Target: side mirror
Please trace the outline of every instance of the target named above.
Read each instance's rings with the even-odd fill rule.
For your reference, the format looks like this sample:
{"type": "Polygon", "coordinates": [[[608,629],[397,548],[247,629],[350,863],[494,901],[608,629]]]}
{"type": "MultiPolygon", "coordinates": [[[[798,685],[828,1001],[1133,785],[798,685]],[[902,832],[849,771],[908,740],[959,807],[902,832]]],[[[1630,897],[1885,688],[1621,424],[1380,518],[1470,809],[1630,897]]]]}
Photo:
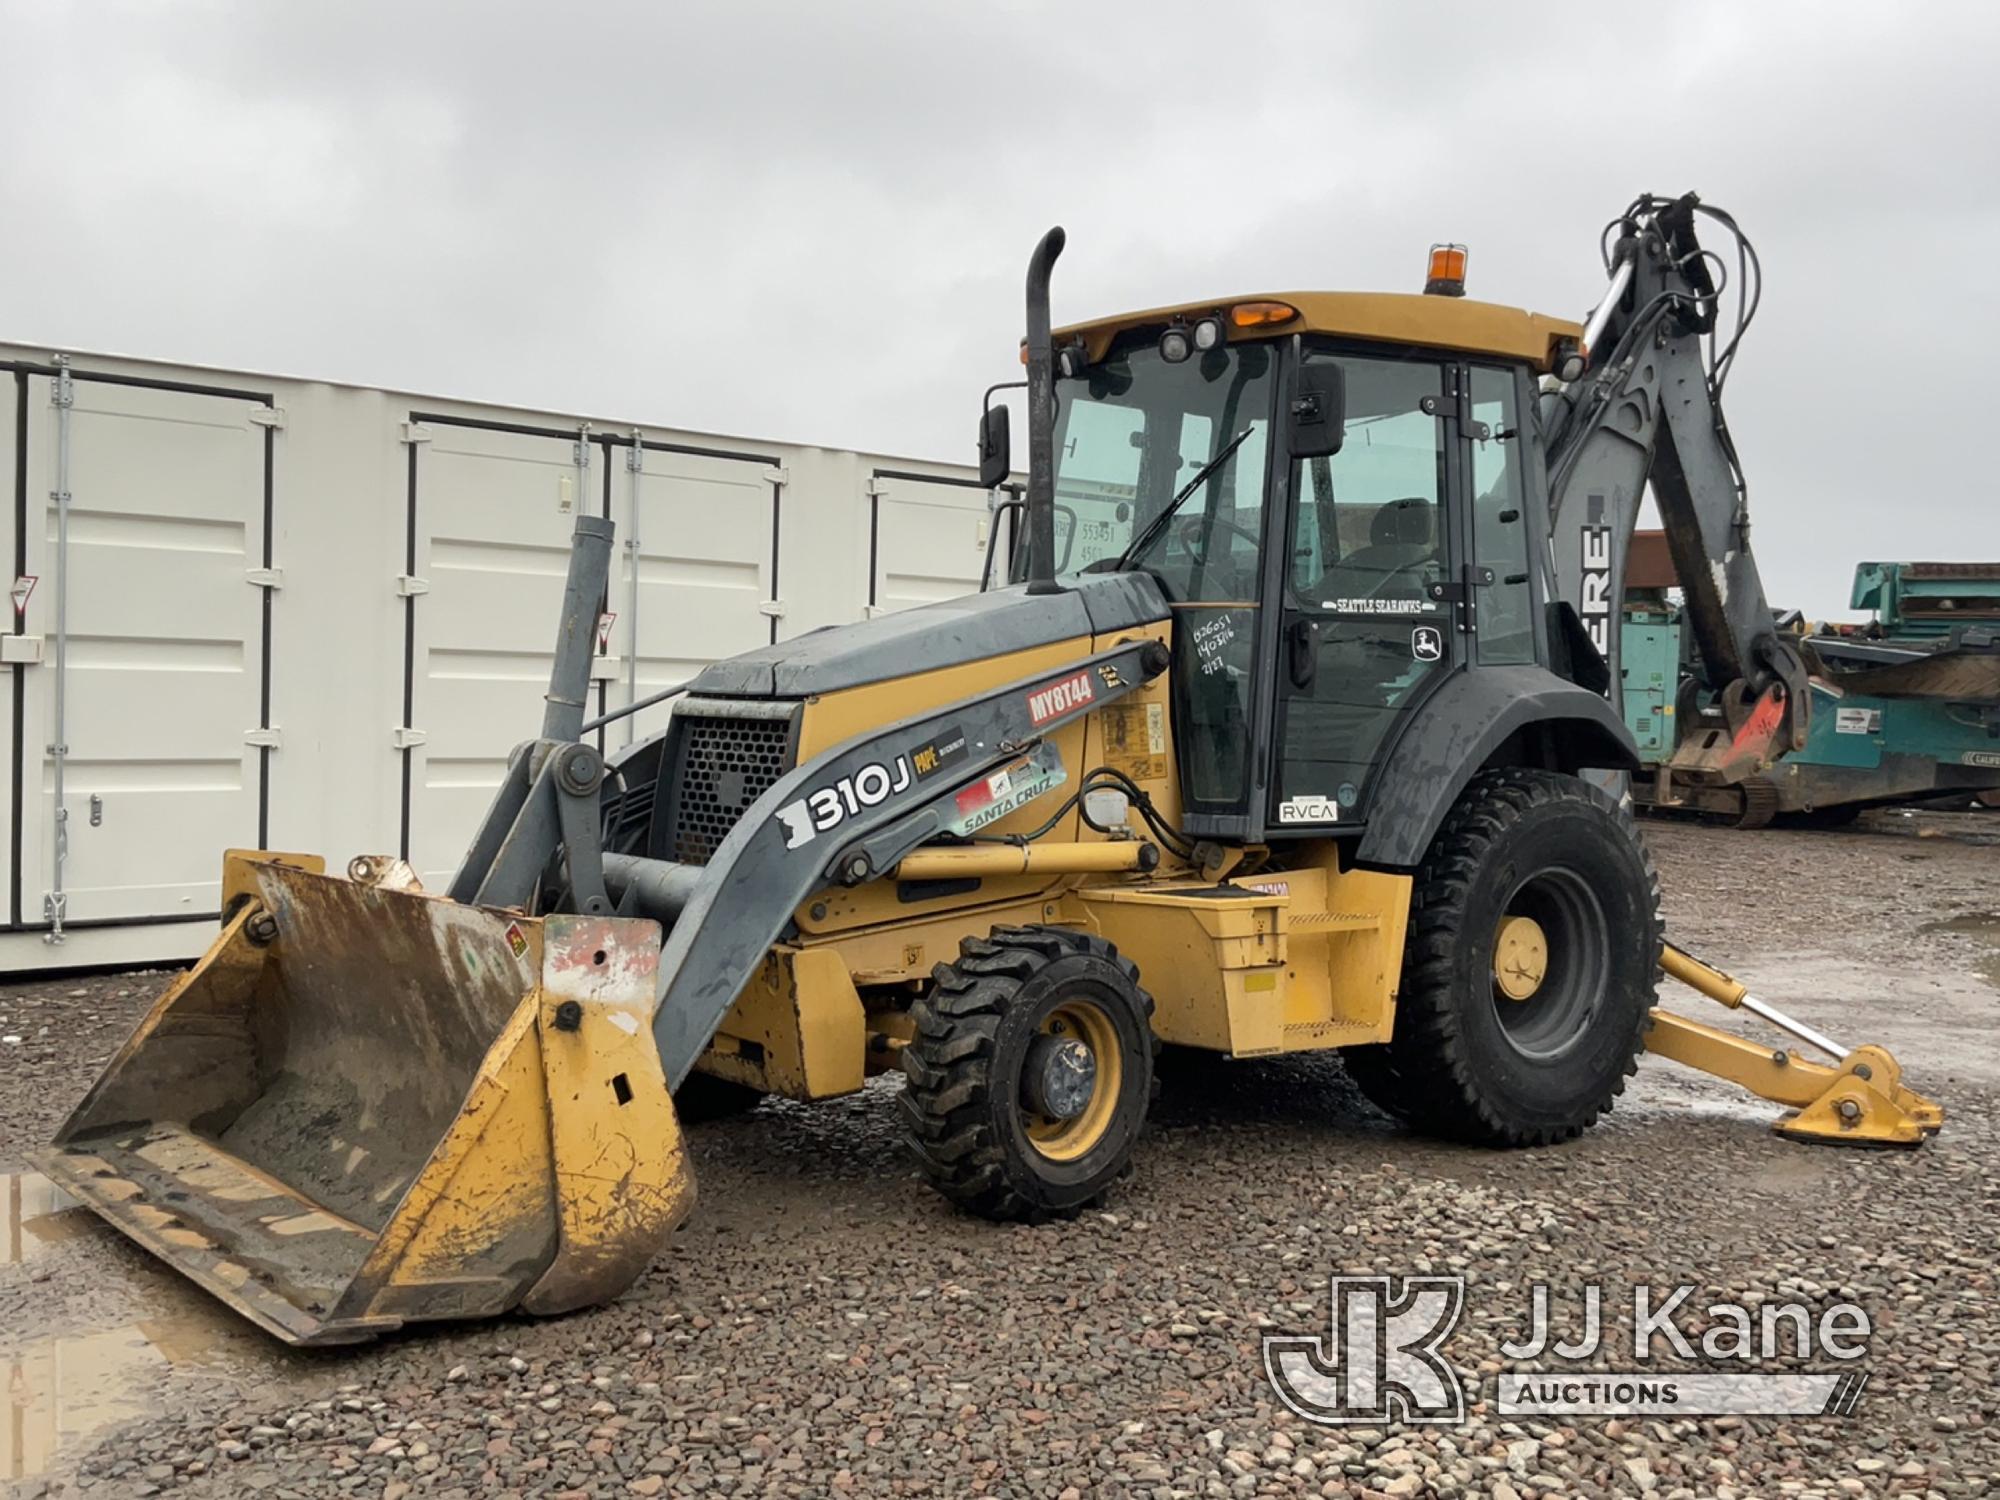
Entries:
{"type": "Polygon", "coordinates": [[[979,428],[978,443],[980,485],[990,491],[1005,483],[1012,473],[1009,407],[997,405],[986,408],[982,415],[979,428]]]}
{"type": "Polygon", "coordinates": [[[1339,364],[1329,361],[1296,366],[1293,392],[1288,411],[1288,439],[1292,458],[1320,458],[1339,453],[1344,438],[1344,371],[1339,364]]]}

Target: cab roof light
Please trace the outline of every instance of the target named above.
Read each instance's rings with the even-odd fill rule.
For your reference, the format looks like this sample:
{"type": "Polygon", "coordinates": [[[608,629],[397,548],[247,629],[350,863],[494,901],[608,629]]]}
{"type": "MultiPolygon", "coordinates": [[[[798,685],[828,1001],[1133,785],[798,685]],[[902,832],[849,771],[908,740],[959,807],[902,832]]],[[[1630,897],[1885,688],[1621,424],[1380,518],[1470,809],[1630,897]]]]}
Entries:
{"type": "Polygon", "coordinates": [[[1425,294],[1458,297],[1464,297],[1468,250],[1464,244],[1443,243],[1431,245],[1427,280],[1424,290],[1425,294]]]}
{"type": "Polygon", "coordinates": [[[1244,329],[1276,326],[1292,321],[1299,317],[1298,309],[1284,302],[1264,300],[1239,303],[1230,308],[1230,321],[1235,328],[1244,329]]]}

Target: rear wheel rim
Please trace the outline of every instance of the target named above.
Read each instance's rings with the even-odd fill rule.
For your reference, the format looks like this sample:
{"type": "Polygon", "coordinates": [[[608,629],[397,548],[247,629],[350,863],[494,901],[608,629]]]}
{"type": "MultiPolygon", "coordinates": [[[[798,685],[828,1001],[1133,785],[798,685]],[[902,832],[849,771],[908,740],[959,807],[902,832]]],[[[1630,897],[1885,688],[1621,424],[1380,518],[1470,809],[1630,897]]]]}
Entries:
{"type": "Polygon", "coordinates": [[[1565,1055],[1582,1039],[1599,1009],[1609,979],[1611,950],[1609,923],[1597,893],[1580,873],[1565,868],[1549,868],[1526,879],[1511,894],[1495,927],[1490,987],[1499,1033],[1519,1056],[1542,1063],[1565,1055]],[[1533,974],[1535,937],[1542,951],[1541,973],[1533,974]]]}
{"type": "Polygon", "coordinates": [[[1043,1017],[1037,1029],[1043,1034],[1081,1042],[1090,1052],[1096,1069],[1091,1094],[1080,1113],[1065,1120],[1039,1114],[1022,1101],[1023,1130],[1033,1151],[1053,1162],[1070,1162],[1085,1156],[1107,1137],[1117,1112],[1123,1084],[1123,1059],[1117,1027],[1108,1011],[1096,999],[1075,995],[1062,1000],[1043,1017]]]}

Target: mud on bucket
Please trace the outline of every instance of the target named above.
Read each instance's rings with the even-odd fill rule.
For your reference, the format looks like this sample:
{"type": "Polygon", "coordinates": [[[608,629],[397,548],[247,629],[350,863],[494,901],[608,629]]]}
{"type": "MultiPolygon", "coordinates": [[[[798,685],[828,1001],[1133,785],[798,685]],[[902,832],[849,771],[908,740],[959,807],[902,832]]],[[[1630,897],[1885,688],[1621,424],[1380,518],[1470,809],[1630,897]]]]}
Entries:
{"type": "Polygon", "coordinates": [[[224,862],[225,927],[203,958],[162,996],[35,1164],[109,1222],[264,1328],[296,1345],[356,1341],[415,1320],[487,1317],[515,1307],[550,1314],[608,1300],[632,1282],[693,1203],[693,1182],[652,1031],[660,929],[648,921],[557,915],[534,919],[423,894],[400,861],[356,861],[362,881],[327,877],[313,857],[232,852],[224,862]]]}

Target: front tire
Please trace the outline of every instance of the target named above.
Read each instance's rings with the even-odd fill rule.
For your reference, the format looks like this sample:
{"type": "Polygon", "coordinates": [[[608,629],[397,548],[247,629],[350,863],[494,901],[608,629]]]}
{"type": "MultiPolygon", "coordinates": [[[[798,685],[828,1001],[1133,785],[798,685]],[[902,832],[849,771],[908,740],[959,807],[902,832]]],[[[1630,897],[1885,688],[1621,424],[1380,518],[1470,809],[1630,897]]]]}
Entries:
{"type": "Polygon", "coordinates": [[[1137,969],[1103,938],[1058,927],[995,928],[989,939],[966,938],[956,962],[935,966],[931,990],[911,1007],[916,1031],[901,1060],[908,1080],[899,1102],[907,1139],[924,1174],[942,1194],[983,1217],[1014,1222],[1069,1217],[1098,1198],[1125,1170],[1144,1122],[1153,1080],[1152,999],[1139,987],[1137,969]]]}
{"type": "Polygon", "coordinates": [[[1602,792],[1573,777],[1538,770],[1508,769],[1484,772],[1468,786],[1436,835],[1416,877],[1393,1040],[1348,1055],[1349,1073],[1370,1100],[1429,1134],[1500,1147],[1542,1144],[1573,1138],[1609,1109],[1635,1067],[1655,995],[1661,939],[1658,881],[1627,811],[1602,792]]]}

